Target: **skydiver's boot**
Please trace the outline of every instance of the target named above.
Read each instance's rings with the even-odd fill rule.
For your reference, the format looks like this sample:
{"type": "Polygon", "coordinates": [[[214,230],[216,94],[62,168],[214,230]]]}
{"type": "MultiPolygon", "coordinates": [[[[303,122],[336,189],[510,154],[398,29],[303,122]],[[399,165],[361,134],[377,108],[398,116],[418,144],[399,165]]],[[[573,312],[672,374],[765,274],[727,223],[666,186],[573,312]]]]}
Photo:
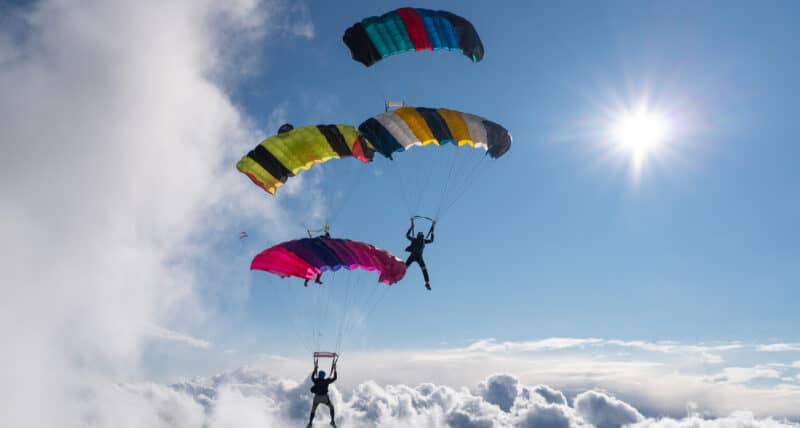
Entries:
{"type": "Polygon", "coordinates": [[[425,288],[428,290],[431,290],[430,284],[427,281],[425,284],[425,288]]]}
{"type": "Polygon", "coordinates": [[[335,422],[333,421],[331,421],[330,424],[333,428],[337,428],[337,426],[335,422]]]}
{"type": "Polygon", "coordinates": [[[306,279],[304,282],[304,287],[308,287],[308,281],[310,280],[306,279]]]}

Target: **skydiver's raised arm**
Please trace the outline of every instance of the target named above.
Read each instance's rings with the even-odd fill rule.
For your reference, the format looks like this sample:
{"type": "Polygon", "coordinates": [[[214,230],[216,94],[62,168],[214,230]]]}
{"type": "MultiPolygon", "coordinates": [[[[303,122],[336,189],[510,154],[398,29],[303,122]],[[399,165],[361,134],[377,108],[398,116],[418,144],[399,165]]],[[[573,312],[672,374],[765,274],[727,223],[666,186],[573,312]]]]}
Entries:
{"type": "Polygon", "coordinates": [[[318,369],[318,366],[316,362],[315,363],[314,368],[313,368],[311,376],[312,382],[316,377],[318,369]]]}
{"type": "Polygon", "coordinates": [[[412,223],[410,227],[407,232],[406,236],[409,241],[413,241],[413,235],[414,229],[413,220],[412,223]]]}
{"type": "Polygon", "coordinates": [[[329,378],[329,383],[332,383],[336,381],[338,377],[338,372],[335,368],[333,372],[333,376],[330,380],[329,378]]]}
{"type": "Polygon", "coordinates": [[[426,238],[424,242],[427,243],[425,244],[431,243],[434,241],[434,237],[435,221],[433,221],[433,222],[426,238]]]}

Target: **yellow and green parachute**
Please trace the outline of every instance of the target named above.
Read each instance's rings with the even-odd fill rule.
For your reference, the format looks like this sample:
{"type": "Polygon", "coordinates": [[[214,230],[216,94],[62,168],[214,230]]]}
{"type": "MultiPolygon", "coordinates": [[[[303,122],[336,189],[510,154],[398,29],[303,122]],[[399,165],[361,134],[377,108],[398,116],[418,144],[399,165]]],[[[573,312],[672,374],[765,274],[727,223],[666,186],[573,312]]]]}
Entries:
{"type": "Polygon", "coordinates": [[[307,170],[316,164],[347,157],[354,157],[364,163],[372,161],[374,150],[360,139],[357,130],[351,125],[315,125],[294,129],[288,126],[289,130],[270,137],[260,143],[237,163],[237,169],[246,175],[257,185],[269,193],[274,194],[280,186],[284,184],[288,178],[296,175],[302,170],[307,170]]]}

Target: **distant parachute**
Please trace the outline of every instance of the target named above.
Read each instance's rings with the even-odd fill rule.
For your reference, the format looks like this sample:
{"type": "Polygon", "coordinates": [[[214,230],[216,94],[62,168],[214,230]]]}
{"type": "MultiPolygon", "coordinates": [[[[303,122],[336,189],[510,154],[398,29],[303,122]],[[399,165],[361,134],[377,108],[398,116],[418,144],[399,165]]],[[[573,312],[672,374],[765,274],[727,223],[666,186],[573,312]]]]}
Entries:
{"type": "Polygon", "coordinates": [[[390,253],[365,243],[343,239],[323,238],[306,238],[282,243],[265,250],[256,256],[251,263],[251,270],[263,270],[277,275],[281,277],[296,277],[310,280],[325,271],[336,271],[342,268],[353,270],[358,268],[369,271],[376,271],[380,274],[379,281],[388,284],[393,284],[402,279],[406,271],[406,267],[404,262],[390,253]]]}
{"type": "Polygon", "coordinates": [[[484,54],[484,47],[473,25],[462,17],[446,11],[436,11],[428,9],[405,7],[377,16],[368,17],[353,25],[344,32],[343,40],[350,50],[353,59],[368,67],[386,57],[406,52],[426,50],[445,50],[462,53],[474,62],[482,61],[484,54]]]}
{"type": "Polygon", "coordinates": [[[239,235],[239,239],[242,240],[247,239],[249,236],[247,232],[245,231],[241,231],[239,235]]]}
{"type": "Polygon", "coordinates": [[[371,161],[374,153],[371,147],[361,141],[354,127],[346,125],[321,125],[293,128],[288,123],[279,129],[279,133],[264,140],[237,163],[237,169],[246,175],[256,184],[270,194],[274,194],[277,190],[288,178],[296,175],[302,170],[308,170],[315,164],[346,157],[354,157],[364,163],[371,161]]]}
{"type": "Polygon", "coordinates": [[[499,158],[509,150],[512,140],[511,136],[507,129],[494,122],[476,115],[446,109],[404,107],[396,110],[383,113],[367,120],[359,125],[359,133],[376,151],[391,159],[393,153],[407,150],[414,146],[433,144],[440,145],[449,143],[460,146],[466,145],[486,150],[488,155],[493,158],[499,158]]]}

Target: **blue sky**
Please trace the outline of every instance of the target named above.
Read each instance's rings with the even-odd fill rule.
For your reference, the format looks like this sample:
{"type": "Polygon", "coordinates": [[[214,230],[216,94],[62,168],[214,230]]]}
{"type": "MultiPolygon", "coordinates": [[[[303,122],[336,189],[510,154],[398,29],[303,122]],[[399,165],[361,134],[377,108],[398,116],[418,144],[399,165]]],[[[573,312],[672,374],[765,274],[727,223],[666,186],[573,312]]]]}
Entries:
{"type": "MultiPolygon", "coordinates": [[[[797,121],[793,120],[798,59],[791,54],[794,4],[775,2],[769,4],[614,2],[550,5],[507,2],[501,8],[482,2],[434,2],[425,7],[450,9],[472,20],[487,47],[485,60],[474,65],[460,55],[429,52],[390,58],[369,69],[351,60],[341,38],[342,30],[363,16],[380,13],[389,7],[368,2],[331,5],[320,1],[309,8],[315,36],[272,44],[264,54],[271,60],[235,92],[250,116],[261,124],[278,107],[293,124],[357,123],[381,111],[384,98],[404,100],[414,105],[452,108],[483,115],[508,127],[515,141],[509,154],[480,170],[477,181],[440,224],[436,242],[425,252],[435,292],[426,294],[415,266],[370,319],[372,345],[382,347],[426,346],[449,340],[490,337],[512,340],[552,336],[591,336],[654,340],[797,340],[799,282],[796,224],[800,210],[796,194],[797,121]],[[625,157],[608,157],[608,109],[635,104],[646,97],[654,109],[672,113],[676,135],[667,143],[671,154],[646,165],[639,180],[632,179],[625,157]]],[[[329,204],[329,211],[343,210],[333,225],[334,234],[372,242],[402,256],[407,217],[397,178],[368,174],[345,206],[329,204]]],[[[268,282],[256,271],[245,322],[274,327],[268,282]]],[[[335,192],[358,164],[316,170],[323,193],[335,192]]],[[[251,254],[274,243],[253,232],[244,252],[251,254]]],[[[297,234],[310,216],[296,211],[292,223],[297,234]]],[[[267,197],[254,187],[248,198],[267,197]]],[[[402,173],[414,172],[406,163],[402,173]]]]}
{"type": "MultiPolygon", "coordinates": [[[[779,426],[771,417],[800,421],[800,337],[798,247],[797,147],[800,61],[796,54],[797,2],[425,2],[424,7],[450,10],[472,20],[486,47],[485,60],[476,64],[457,54],[422,52],[391,57],[368,69],[352,60],[340,36],[355,21],[402,5],[385,2],[218,1],[192,0],[123,2],[43,0],[0,4],[0,237],[0,276],[0,377],[10,385],[1,396],[0,426],[136,426],[156,427],[287,425],[305,418],[311,342],[309,323],[328,327],[316,340],[331,342],[343,312],[351,319],[334,399],[351,426],[443,426],[457,419],[498,426],[527,426],[556,412],[570,425],[596,424],[606,414],[649,425],[696,425],[779,426]],[[332,219],[333,235],[367,241],[403,257],[409,210],[402,194],[417,165],[444,164],[453,151],[417,149],[365,166],[351,160],[323,164],[290,180],[276,198],[267,195],[234,169],[236,161],[281,124],[358,123],[382,111],[384,98],[475,113],[507,126],[515,140],[506,157],[484,163],[463,197],[440,219],[435,243],[425,251],[434,291],[425,291],[417,266],[393,288],[377,285],[375,273],[360,271],[324,275],[325,286],[316,289],[247,269],[254,254],[278,242],[303,236],[305,227],[332,219]],[[609,134],[621,112],[644,104],[670,126],[667,138],[639,167],[609,134]],[[551,403],[530,391],[548,389],[562,391],[572,402],[551,403]],[[350,284],[361,304],[342,312],[337,302],[350,284]],[[430,403],[429,386],[442,392],[443,402],[430,403]],[[497,400],[490,384],[510,394],[497,400]],[[404,409],[402,396],[422,405],[404,409]],[[369,409],[395,409],[376,418],[369,409]],[[512,410],[496,403],[514,401],[512,410]]],[[[429,196],[436,197],[445,168],[433,168],[429,196]]],[[[423,201],[419,214],[429,214],[431,203],[423,201]]]]}

